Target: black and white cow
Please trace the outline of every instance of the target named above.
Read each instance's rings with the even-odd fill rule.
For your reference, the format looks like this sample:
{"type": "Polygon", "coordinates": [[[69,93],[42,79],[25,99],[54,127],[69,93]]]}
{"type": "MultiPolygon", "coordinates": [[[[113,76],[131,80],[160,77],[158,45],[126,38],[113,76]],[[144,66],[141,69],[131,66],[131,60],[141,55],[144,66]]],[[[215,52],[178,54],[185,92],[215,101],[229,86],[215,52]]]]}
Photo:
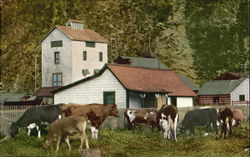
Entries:
{"type": "Polygon", "coordinates": [[[28,128],[28,136],[30,133],[30,129],[35,128],[38,130],[38,138],[41,137],[40,129],[40,125],[45,123],[49,124],[60,118],[62,113],[61,108],[60,108],[62,104],[58,104],[56,105],[47,105],[35,107],[32,107],[26,110],[23,114],[16,122],[12,122],[11,127],[11,137],[15,137],[16,133],[17,135],[18,133],[19,128],[26,127],[28,128]]]}
{"type": "Polygon", "coordinates": [[[171,135],[173,136],[175,141],[177,142],[176,132],[178,120],[178,112],[176,107],[172,105],[163,105],[159,111],[158,110],[157,117],[157,121],[163,129],[163,137],[166,139],[170,139],[171,135]]]}
{"type": "MultiPolygon", "coordinates": [[[[215,127],[216,135],[218,135],[217,117],[217,110],[214,108],[209,107],[205,108],[202,108],[189,111],[186,113],[184,119],[181,123],[181,133],[185,133],[187,131],[185,130],[190,130],[190,136],[191,134],[195,135],[195,126],[206,126],[207,128],[207,130],[208,132],[210,128],[211,130],[211,125],[212,125],[214,129],[215,127]]],[[[204,134],[207,135],[207,134],[208,133],[204,134]]]]}

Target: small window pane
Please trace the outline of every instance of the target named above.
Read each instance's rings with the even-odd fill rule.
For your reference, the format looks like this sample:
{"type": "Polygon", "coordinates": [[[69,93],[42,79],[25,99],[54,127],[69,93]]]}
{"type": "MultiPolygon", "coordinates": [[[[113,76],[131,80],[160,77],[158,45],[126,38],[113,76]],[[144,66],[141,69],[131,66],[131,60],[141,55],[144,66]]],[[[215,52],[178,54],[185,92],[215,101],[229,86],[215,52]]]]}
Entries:
{"type": "Polygon", "coordinates": [[[54,55],[54,62],[55,64],[59,64],[60,62],[60,52],[55,52],[54,55]]]}
{"type": "Polygon", "coordinates": [[[95,42],[86,42],[86,47],[95,47],[95,42]]]}
{"type": "Polygon", "coordinates": [[[103,53],[101,52],[99,52],[99,60],[100,62],[103,61],[103,53]]]}
{"type": "Polygon", "coordinates": [[[86,61],[87,59],[87,52],[85,51],[83,51],[83,60],[86,61]]]}
{"type": "Polygon", "coordinates": [[[62,44],[62,40],[58,40],[60,41],[51,41],[51,47],[62,47],[63,43],[62,44]]]}
{"type": "Polygon", "coordinates": [[[245,95],[239,95],[239,101],[245,101],[245,95]]]}

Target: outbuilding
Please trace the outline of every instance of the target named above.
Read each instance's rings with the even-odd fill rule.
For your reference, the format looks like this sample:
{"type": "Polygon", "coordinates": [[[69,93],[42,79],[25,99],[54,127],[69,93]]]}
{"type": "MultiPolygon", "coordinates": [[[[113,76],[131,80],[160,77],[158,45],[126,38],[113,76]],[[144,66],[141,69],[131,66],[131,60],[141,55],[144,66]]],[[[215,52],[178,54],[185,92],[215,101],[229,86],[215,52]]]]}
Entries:
{"type": "Polygon", "coordinates": [[[107,104],[112,103],[116,103],[119,108],[149,108],[153,107],[160,108],[162,104],[172,104],[178,107],[189,107],[193,106],[193,99],[196,95],[175,73],[174,71],[166,69],[154,69],[142,67],[135,67],[126,65],[112,64],[106,64],[98,73],[94,75],[75,82],[57,89],[53,91],[55,104],[60,103],[77,103],[81,104],[100,103],[107,104]]]}

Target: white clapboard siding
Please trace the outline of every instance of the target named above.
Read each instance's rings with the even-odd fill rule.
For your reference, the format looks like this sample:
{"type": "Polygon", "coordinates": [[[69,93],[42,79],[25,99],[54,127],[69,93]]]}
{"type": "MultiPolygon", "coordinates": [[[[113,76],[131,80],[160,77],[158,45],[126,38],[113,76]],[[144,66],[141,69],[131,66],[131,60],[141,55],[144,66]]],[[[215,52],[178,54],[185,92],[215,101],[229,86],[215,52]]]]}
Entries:
{"type": "Polygon", "coordinates": [[[246,78],[232,91],[231,96],[231,101],[239,101],[239,96],[241,95],[245,95],[245,101],[249,101],[249,78],[246,78]]]}
{"type": "Polygon", "coordinates": [[[177,108],[188,107],[192,107],[193,105],[193,98],[191,97],[177,97],[177,108]]]}
{"type": "Polygon", "coordinates": [[[110,71],[110,70],[106,69],[103,74],[97,77],[87,81],[81,83],[77,85],[64,90],[54,94],[54,102],[55,104],[60,103],[77,103],[82,104],[99,103],[103,104],[103,92],[106,91],[115,91],[115,103],[117,104],[118,108],[126,108],[126,92],[125,88],[124,88],[110,71]]]}

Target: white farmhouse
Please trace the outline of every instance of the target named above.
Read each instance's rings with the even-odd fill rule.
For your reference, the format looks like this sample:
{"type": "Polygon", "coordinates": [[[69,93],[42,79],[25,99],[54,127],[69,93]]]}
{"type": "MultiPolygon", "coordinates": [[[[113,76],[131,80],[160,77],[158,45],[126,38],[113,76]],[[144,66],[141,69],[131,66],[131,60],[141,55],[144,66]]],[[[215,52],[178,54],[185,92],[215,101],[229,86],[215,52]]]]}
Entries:
{"type": "Polygon", "coordinates": [[[160,108],[162,104],[172,104],[178,107],[186,107],[193,106],[193,97],[197,95],[182,81],[178,77],[173,71],[165,69],[155,69],[139,67],[135,67],[126,65],[112,64],[106,64],[98,73],[94,75],[57,89],[53,91],[54,95],[54,103],[74,103],[83,104],[98,103],[102,104],[115,103],[117,104],[118,108],[148,108],[155,107],[160,108]]]}
{"type": "Polygon", "coordinates": [[[50,30],[47,34],[42,40],[42,87],[48,87],[63,86],[71,83],[81,79],[88,76],[92,75],[102,68],[105,63],[107,63],[107,45],[108,41],[103,37],[94,31],[88,29],[84,29],[84,25],[81,21],[73,20],[69,20],[65,26],[56,26],[50,30]]]}
{"type": "MultiPolygon", "coordinates": [[[[86,29],[85,30],[83,22],[76,20],[69,20],[65,26],[55,26],[43,37],[41,41],[42,47],[42,87],[34,95],[45,98],[50,98],[52,95],[49,93],[56,88],[70,84],[76,81],[92,75],[96,73],[107,63],[108,59],[107,48],[108,40],[107,40],[99,34],[92,30],[86,29]]],[[[51,100],[47,104],[52,104],[51,100]]]]}

